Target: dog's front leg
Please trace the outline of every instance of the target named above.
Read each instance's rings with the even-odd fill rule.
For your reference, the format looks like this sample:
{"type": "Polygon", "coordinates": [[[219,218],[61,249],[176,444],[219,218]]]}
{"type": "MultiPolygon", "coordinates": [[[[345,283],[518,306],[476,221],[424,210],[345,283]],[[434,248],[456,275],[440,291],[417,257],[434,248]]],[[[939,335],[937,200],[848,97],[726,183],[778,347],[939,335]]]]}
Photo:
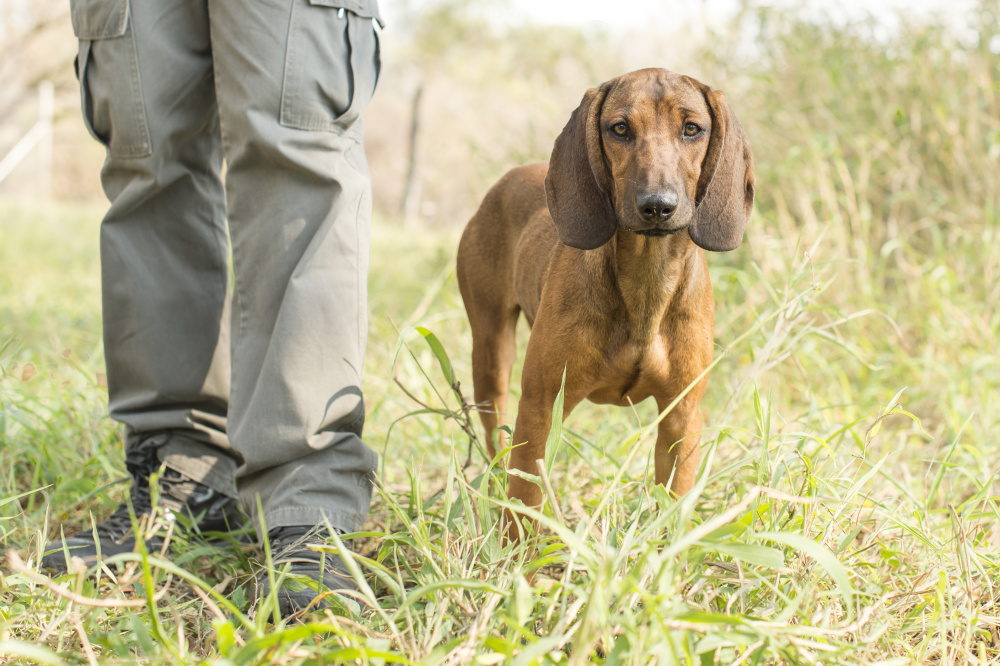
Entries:
{"type": "MultiPolygon", "coordinates": [[[[539,475],[538,460],[544,460],[548,435],[552,426],[553,406],[560,390],[564,369],[566,373],[563,408],[563,419],[586,395],[587,379],[582,375],[577,359],[567,358],[566,347],[560,340],[546,333],[550,328],[541,316],[535,323],[529,342],[522,374],[522,392],[512,441],[517,445],[510,454],[509,468],[519,470],[535,476],[539,475]]],[[[507,497],[520,500],[526,507],[539,508],[542,503],[542,489],[532,481],[510,474],[507,497]]],[[[523,515],[508,511],[506,515],[506,528],[508,539],[519,540],[518,521],[524,519],[523,515]]]]}
{"type": "MultiPolygon", "coordinates": [[[[659,424],[655,452],[655,482],[665,486],[669,481],[672,494],[676,497],[682,496],[692,488],[696,477],[700,458],[700,447],[702,420],[698,407],[701,390],[696,390],[697,396],[688,396],[677,405],[659,424]]],[[[667,404],[660,404],[661,411],[667,404]]],[[[698,388],[703,390],[703,385],[698,388]]]]}

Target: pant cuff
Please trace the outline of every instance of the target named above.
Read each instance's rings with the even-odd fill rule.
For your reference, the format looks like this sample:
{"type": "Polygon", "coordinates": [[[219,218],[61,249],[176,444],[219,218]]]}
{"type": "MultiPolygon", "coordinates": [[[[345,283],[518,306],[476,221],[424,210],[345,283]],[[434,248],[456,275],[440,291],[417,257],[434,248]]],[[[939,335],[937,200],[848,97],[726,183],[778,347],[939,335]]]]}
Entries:
{"type": "Polygon", "coordinates": [[[179,437],[173,436],[156,450],[160,461],[189,478],[229,497],[238,498],[235,484],[236,462],[227,456],[211,452],[208,446],[179,437]]]}
{"type": "MultiPolygon", "coordinates": [[[[276,509],[264,512],[265,529],[269,531],[279,527],[329,525],[344,533],[354,532],[359,530],[367,514],[361,515],[348,512],[329,510],[313,507],[290,507],[282,509],[276,509]]],[[[261,536],[261,524],[256,526],[259,536],[261,536]]]]}

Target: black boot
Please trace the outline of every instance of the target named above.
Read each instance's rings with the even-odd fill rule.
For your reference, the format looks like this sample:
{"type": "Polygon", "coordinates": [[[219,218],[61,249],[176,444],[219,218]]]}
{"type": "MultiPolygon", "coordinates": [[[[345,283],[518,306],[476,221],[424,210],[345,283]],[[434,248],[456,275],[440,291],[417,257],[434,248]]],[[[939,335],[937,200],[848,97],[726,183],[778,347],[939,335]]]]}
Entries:
{"type": "MultiPolygon", "coordinates": [[[[178,514],[186,517],[189,524],[200,532],[228,532],[239,528],[245,522],[238,501],[190,479],[181,473],[168,467],[160,474],[158,503],[166,523],[175,521],[178,514]]],[[[67,572],[69,557],[80,557],[88,567],[94,564],[100,559],[135,551],[136,541],[127,503],[123,502],[111,516],[92,530],[84,530],[69,538],[57,540],[47,544],[42,561],[42,568],[53,573],[67,572]]],[[[158,551],[163,545],[165,529],[151,529],[149,524],[153,511],[149,477],[162,466],[154,448],[127,453],[126,466],[132,478],[130,500],[137,520],[144,525],[145,545],[151,551],[158,551]]]]}
{"type": "MultiPolygon", "coordinates": [[[[268,531],[275,579],[279,586],[277,597],[279,612],[284,618],[310,606],[318,596],[325,595],[311,607],[314,609],[332,607],[331,601],[342,603],[358,612],[358,603],[351,597],[335,597],[326,592],[357,591],[358,587],[338,554],[331,552],[317,552],[306,544],[328,545],[327,536],[330,530],[324,526],[286,526],[268,531]]],[[[271,589],[269,573],[265,566],[256,574],[257,598],[267,597],[271,589]]]]}

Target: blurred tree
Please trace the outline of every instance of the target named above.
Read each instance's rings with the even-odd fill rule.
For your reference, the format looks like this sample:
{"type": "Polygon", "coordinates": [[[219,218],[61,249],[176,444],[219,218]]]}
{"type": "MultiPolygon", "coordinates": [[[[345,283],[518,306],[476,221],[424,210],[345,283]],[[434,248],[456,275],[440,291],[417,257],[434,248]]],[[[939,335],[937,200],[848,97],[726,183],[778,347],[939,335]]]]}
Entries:
{"type": "Polygon", "coordinates": [[[404,184],[396,210],[409,229],[418,225],[424,209],[433,209],[440,193],[441,177],[456,175],[437,142],[432,153],[421,150],[430,136],[447,136],[451,143],[465,147],[464,162],[471,158],[481,166],[461,169],[467,178],[470,203],[482,195],[484,182],[514,164],[547,157],[555,132],[550,126],[554,114],[567,114],[564,95],[554,92],[564,85],[569,86],[577,100],[589,86],[616,73],[619,59],[605,33],[598,29],[532,24],[516,14],[509,0],[439,0],[428,2],[402,1],[391,29],[392,41],[385,60],[407,92],[409,115],[404,184]]]}
{"type": "Polygon", "coordinates": [[[505,0],[488,0],[474,3],[470,0],[440,0],[430,5],[421,2],[419,8],[411,0],[406,0],[402,5],[400,30],[409,36],[409,45],[404,56],[405,67],[412,71],[413,89],[411,94],[407,170],[402,200],[398,210],[403,216],[405,229],[413,229],[419,225],[422,188],[421,160],[419,154],[419,136],[421,125],[421,103],[426,82],[447,68],[442,66],[454,53],[464,50],[467,44],[474,43],[483,44],[493,38],[493,34],[482,13],[484,7],[498,7],[506,4],[505,0]]]}
{"type": "Polygon", "coordinates": [[[0,5],[0,121],[8,119],[15,108],[26,100],[34,98],[37,85],[43,80],[64,79],[67,65],[76,49],[75,40],[65,44],[69,19],[69,5],[63,0],[4,0],[0,5]]]}
{"type": "Polygon", "coordinates": [[[0,179],[4,193],[46,199],[52,196],[55,182],[60,193],[65,191],[63,184],[71,180],[65,170],[55,176],[55,120],[69,117],[68,110],[74,109],[73,116],[80,125],[75,109],[78,96],[72,64],[78,45],[71,29],[68,4],[63,0],[0,0],[0,179]]]}

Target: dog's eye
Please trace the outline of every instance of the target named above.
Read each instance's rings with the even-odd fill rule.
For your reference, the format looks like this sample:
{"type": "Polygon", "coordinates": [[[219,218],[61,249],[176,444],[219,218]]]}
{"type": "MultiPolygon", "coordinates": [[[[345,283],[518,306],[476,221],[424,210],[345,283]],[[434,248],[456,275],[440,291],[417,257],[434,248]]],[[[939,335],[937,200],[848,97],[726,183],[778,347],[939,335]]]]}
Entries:
{"type": "Polygon", "coordinates": [[[628,125],[624,122],[620,122],[615,124],[611,126],[612,132],[618,136],[623,137],[628,133],[628,125]]]}
{"type": "Polygon", "coordinates": [[[694,123],[689,122],[685,124],[683,132],[684,136],[689,137],[693,137],[697,135],[702,131],[701,127],[694,123]]]}

